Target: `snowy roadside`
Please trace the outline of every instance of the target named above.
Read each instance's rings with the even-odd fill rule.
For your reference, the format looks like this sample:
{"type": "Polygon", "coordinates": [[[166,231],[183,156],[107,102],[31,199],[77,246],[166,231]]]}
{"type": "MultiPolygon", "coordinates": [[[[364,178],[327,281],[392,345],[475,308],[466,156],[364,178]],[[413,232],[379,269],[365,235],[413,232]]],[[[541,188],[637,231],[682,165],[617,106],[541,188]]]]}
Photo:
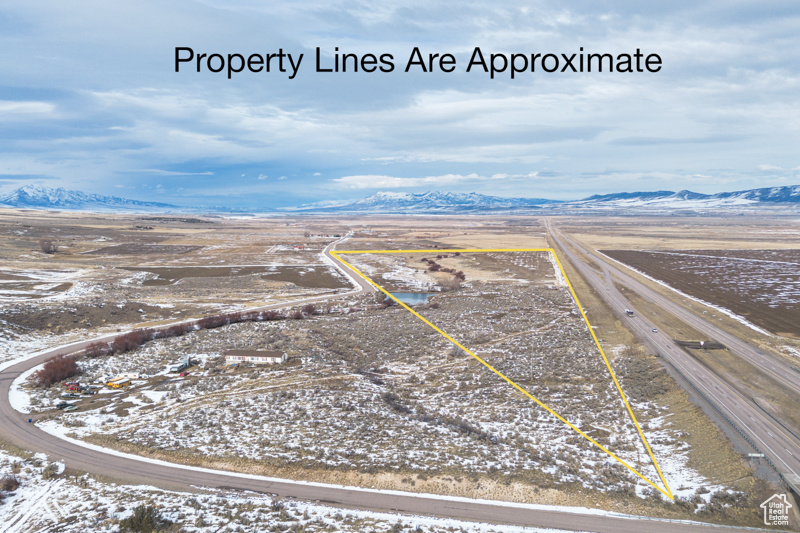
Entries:
{"type": "Polygon", "coordinates": [[[64,474],[64,463],[50,463],[42,453],[27,457],[16,456],[0,449],[0,476],[11,490],[0,491],[0,533],[19,533],[31,531],[56,530],[63,532],[114,532],[120,530],[120,521],[130,517],[138,507],[153,508],[159,517],[180,527],[180,531],[235,531],[258,532],[269,526],[300,531],[327,531],[358,532],[363,531],[426,532],[459,531],[473,533],[493,533],[501,531],[515,533],[547,533],[555,530],[494,525],[456,520],[339,509],[316,504],[296,501],[284,501],[261,494],[201,488],[201,493],[167,491],[144,485],[122,485],[99,482],[88,476],[70,476],[64,474]]]}

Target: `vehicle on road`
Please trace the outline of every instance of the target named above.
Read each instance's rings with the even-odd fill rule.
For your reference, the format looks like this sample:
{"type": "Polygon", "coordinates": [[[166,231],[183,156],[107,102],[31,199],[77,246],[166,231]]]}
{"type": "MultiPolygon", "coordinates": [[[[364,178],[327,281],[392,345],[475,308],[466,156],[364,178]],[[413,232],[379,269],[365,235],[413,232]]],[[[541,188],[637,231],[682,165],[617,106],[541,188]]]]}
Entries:
{"type": "Polygon", "coordinates": [[[634,316],[634,311],[626,308],[625,311],[626,315],[631,317],[634,316]]]}
{"type": "Polygon", "coordinates": [[[658,329],[657,328],[653,328],[652,331],[652,332],[657,333],[658,331],[658,329]]]}

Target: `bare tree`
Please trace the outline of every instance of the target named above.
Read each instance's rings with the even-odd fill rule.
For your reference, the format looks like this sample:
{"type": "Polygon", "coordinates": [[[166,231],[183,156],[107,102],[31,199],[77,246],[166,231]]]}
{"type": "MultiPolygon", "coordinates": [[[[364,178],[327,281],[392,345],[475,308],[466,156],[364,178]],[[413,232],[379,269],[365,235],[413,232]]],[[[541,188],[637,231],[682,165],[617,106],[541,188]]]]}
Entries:
{"type": "Polygon", "coordinates": [[[443,291],[445,292],[458,290],[461,286],[461,283],[459,279],[453,278],[454,279],[442,280],[438,282],[443,291]]]}

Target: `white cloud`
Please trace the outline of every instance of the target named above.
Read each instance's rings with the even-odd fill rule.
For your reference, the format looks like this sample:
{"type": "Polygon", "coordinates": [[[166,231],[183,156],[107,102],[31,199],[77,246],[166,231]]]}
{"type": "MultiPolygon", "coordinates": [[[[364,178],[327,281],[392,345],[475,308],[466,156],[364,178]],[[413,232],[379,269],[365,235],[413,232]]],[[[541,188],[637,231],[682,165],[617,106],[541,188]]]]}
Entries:
{"type": "Polygon", "coordinates": [[[11,115],[24,115],[29,117],[31,115],[44,115],[54,113],[56,109],[55,105],[46,102],[32,101],[16,101],[0,100],[0,114],[8,116],[11,115]]]}
{"type": "Polygon", "coordinates": [[[5,100],[0,100],[0,117],[6,121],[13,121],[39,119],[39,120],[56,118],[56,106],[47,102],[32,102],[5,100]]]}
{"type": "Polygon", "coordinates": [[[536,177],[538,173],[533,172],[525,175],[495,174],[491,176],[483,176],[476,174],[461,175],[453,174],[415,178],[407,178],[382,175],[352,175],[330,180],[349,189],[405,188],[424,187],[443,187],[466,183],[479,184],[492,181],[511,181],[536,177]]]}
{"type": "Polygon", "coordinates": [[[268,179],[268,176],[263,174],[259,174],[257,177],[257,180],[264,180],[268,179]]]}
{"type": "Polygon", "coordinates": [[[168,176],[193,176],[210,175],[214,175],[214,172],[209,171],[201,172],[190,172],[174,171],[170,171],[159,169],[136,169],[128,172],[144,173],[157,175],[168,176]]]}
{"type": "Polygon", "coordinates": [[[785,170],[781,167],[769,164],[760,164],[759,166],[758,164],[758,169],[764,171],[780,171],[785,170]]]}

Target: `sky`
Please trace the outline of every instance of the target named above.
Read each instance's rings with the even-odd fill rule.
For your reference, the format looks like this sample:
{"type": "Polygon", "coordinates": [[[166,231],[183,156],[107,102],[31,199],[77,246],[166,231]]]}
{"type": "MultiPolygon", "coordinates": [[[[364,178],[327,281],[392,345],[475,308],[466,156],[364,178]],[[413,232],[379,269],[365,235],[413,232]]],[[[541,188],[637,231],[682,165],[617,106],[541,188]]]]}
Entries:
{"type": "Polygon", "coordinates": [[[357,199],[379,192],[474,192],[499,196],[574,199],[611,192],[691,189],[703,193],[800,184],[800,4],[795,0],[556,1],[312,0],[298,2],[187,0],[46,1],[28,0],[0,4],[0,193],[29,183],[183,205],[278,207],[321,201],[357,199]],[[467,66],[476,46],[489,58],[490,54],[578,53],[659,54],[662,64],[659,72],[531,72],[490,74],[467,66]],[[200,54],[303,54],[296,76],[271,68],[270,72],[212,73],[205,63],[186,62],[175,72],[175,47],[187,47],[200,54]],[[393,72],[316,72],[317,47],[323,68],[332,66],[336,47],[340,54],[392,54],[393,72]],[[457,64],[453,72],[404,68],[415,46],[427,61],[428,54],[452,54],[457,64]]]}

